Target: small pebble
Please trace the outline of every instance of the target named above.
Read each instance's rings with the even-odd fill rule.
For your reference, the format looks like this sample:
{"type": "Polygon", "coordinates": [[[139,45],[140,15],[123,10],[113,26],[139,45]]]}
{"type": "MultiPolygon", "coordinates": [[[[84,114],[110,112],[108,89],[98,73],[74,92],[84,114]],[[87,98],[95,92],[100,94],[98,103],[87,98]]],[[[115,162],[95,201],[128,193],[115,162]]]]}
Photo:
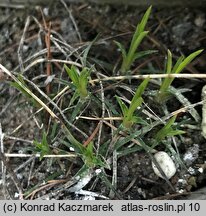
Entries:
{"type": "Polygon", "coordinates": [[[203,173],[203,171],[204,171],[202,167],[201,167],[197,170],[201,173],[203,173]]]}
{"type": "MultiPolygon", "coordinates": [[[[161,151],[159,152],[158,152],[154,155],[154,159],[155,158],[157,162],[160,166],[167,177],[169,180],[176,172],[176,168],[174,163],[170,156],[165,152],[161,151]]],[[[158,169],[152,161],[152,167],[156,175],[162,178],[163,178],[163,177],[159,171],[158,169]]]]}

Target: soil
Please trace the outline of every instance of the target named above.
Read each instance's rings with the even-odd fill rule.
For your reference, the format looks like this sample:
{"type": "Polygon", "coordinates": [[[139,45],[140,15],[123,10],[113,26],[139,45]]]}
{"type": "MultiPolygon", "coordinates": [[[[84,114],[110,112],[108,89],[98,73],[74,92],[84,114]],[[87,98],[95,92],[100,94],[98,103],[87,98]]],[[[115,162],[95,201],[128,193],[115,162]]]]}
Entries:
{"type": "MultiPolygon", "coordinates": [[[[53,44],[52,57],[58,59],[66,59],[69,52],[76,48],[80,54],[87,45],[97,37],[96,42],[92,47],[89,56],[90,63],[95,65],[96,69],[108,76],[119,75],[117,70],[112,70],[113,66],[118,67],[120,60],[120,54],[113,40],[121,42],[127,47],[137,24],[146,9],[136,7],[87,4],[74,4],[68,5],[70,12],[59,2],[43,8],[26,8],[26,10],[11,8],[0,8],[0,63],[10,71],[19,72],[22,68],[21,60],[23,60],[24,70],[36,57],[46,57],[46,52],[40,53],[46,46],[44,36],[44,25],[41,10],[48,25],[51,21],[52,34],[64,40],[67,46],[63,51],[53,44]],[[28,28],[24,27],[28,20],[28,28]]],[[[150,158],[145,151],[141,150],[119,158],[117,166],[117,187],[113,196],[108,195],[110,190],[105,182],[95,177],[90,182],[84,189],[96,192],[109,198],[121,199],[184,199],[192,192],[205,186],[206,178],[206,153],[205,140],[201,134],[200,122],[195,122],[188,113],[184,113],[179,117],[187,121],[186,134],[175,139],[180,156],[183,160],[185,154],[192,154],[193,159],[184,162],[186,169],[178,165],[177,172],[170,180],[172,187],[164,180],[158,177],[153,171],[150,158]]],[[[153,8],[148,24],[149,35],[140,46],[141,50],[153,49],[158,50],[158,54],[144,59],[138,60],[133,67],[135,73],[156,73],[164,70],[164,59],[169,48],[176,58],[182,54],[186,56],[192,52],[206,47],[206,16],[204,8],[160,8],[153,8]]],[[[82,162],[78,159],[45,159],[17,157],[12,158],[6,157],[6,181],[3,180],[4,173],[1,173],[2,178],[0,186],[2,190],[0,195],[2,199],[19,199],[19,191],[14,182],[18,182],[24,193],[37,186],[41,189],[28,197],[23,197],[30,199],[42,198],[57,199],[80,199],[84,196],[66,192],[55,193],[55,189],[61,185],[61,179],[68,179],[76,174],[82,162]],[[42,189],[43,184],[49,178],[53,183],[42,189]]],[[[42,125],[53,125],[47,121],[47,113],[41,113],[29,118],[37,109],[29,103],[17,90],[10,86],[11,79],[0,72],[0,122],[4,136],[3,142],[4,152],[9,153],[32,153],[34,148],[33,140],[40,140],[43,132],[42,125]]],[[[201,89],[206,84],[204,80],[197,79],[195,80],[175,80],[174,85],[177,88],[191,89],[183,95],[192,103],[201,101],[201,89]]],[[[44,64],[25,70],[24,75],[44,90],[46,77],[44,64]]],[[[205,50],[187,69],[187,73],[205,73],[205,50]]],[[[86,120],[75,125],[87,134],[91,135],[96,126],[96,122],[86,120]]],[[[94,111],[95,104],[89,104],[84,117],[90,113],[100,116],[102,111],[98,110],[94,111]]],[[[178,109],[183,105],[178,102],[170,101],[167,109],[171,112],[178,109]]],[[[105,97],[110,98],[114,97],[113,87],[109,83],[105,87],[105,97]]],[[[53,74],[58,77],[63,68],[57,64],[52,69],[53,74]]],[[[111,129],[103,129],[104,136],[102,141],[107,140],[107,136],[111,136],[111,129]]],[[[111,181],[112,170],[107,169],[103,170],[111,181]]],[[[79,60],[79,56],[74,55],[68,58],[73,61],[79,60]]],[[[76,131],[75,137],[83,140],[84,136],[76,131]]],[[[149,104],[155,113],[159,113],[158,108],[149,104]]],[[[58,138],[51,144],[59,147],[58,138]]],[[[201,117],[201,105],[196,108],[201,117]]],[[[93,92],[98,92],[98,87],[94,87],[93,92]]],[[[136,81],[132,81],[132,86],[137,85],[136,81]]],[[[157,150],[164,150],[165,148],[161,146],[157,150]]],[[[60,78],[64,79],[65,75],[60,74],[60,78]]],[[[120,88],[123,94],[129,94],[120,88]]],[[[58,89],[57,83],[54,87],[54,90],[58,89]]],[[[56,136],[61,138],[61,133],[56,136]]],[[[63,150],[68,151],[64,146],[63,150]]]]}

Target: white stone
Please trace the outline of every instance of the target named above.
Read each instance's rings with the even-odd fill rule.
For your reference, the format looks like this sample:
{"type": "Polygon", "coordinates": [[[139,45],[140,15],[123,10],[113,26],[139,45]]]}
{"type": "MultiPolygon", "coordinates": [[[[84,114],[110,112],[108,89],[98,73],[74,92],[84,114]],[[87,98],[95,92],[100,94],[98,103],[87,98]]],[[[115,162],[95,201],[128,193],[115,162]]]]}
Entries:
{"type": "MultiPolygon", "coordinates": [[[[154,157],[159,165],[162,169],[163,173],[164,172],[168,179],[170,179],[176,172],[176,168],[174,163],[170,156],[165,152],[164,151],[160,151],[160,152],[155,153],[154,157]]],[[[158,169],[152,161],[152,167],[156,175],[162,178],[163,178],[163,177],[159,171],[158,169]]]]}
{"type": "Polygon", "coordinates": [[[203,171],[204,171],[202,167],[201,167],[197,170],[201,173],[203,173],[203,171]]]}
{"type": "Polygon", "coordinates": [[[100,169],[96,169],[95,172],[97,174],[101,173],[103,171],[100,169]]]}
{"type": "Polygon", "coordinates": [[[74,152],[74,148],[73,147],[69,147],[69,150],[74,152]]]}

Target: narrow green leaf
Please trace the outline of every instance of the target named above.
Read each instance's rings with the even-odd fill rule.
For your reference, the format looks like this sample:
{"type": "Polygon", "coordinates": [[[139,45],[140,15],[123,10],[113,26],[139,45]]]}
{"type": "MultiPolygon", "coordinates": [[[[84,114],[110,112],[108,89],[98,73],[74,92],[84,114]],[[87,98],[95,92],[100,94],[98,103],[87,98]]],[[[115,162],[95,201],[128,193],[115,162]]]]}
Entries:
{"type": "Polygon", "coordinates": [[[82,179],[90,173],[91,173],[91,171],[90,167],[87,166],[87,164],[84,164],[78,171],[75,175],[74,177],[79,178],[77,179],[82,179]]]}
{"type": "Polygon", "coordinates": [[[117,45],[121,52],[122,53],[123,61],[125,60],[127,54],[125,49],[123,45],[120,43],[116,41],[113,42],[117,45]]]}
{"type": "Polygon", "coordinates": [[[172,70],[172,73],[176,73],[177,69],[182,62],[185,58],[184,56],[180,56],[177,61],[172,70]]]}
{"type": "Polygon", "coordinates": [[[133,58],[135,54],[138,47],[144,38],[149,32],[147,31],[143,31],[145,32],[141,32],[131,45],[129,49],[128,54],[126,60],[127,62],[126,67],[127,65],[126,70],[129,70],[131,66],[131,65],[133,62],[133,58]]]}
{"type": "Polygon", "coordinates": [[[77,72],[77,68],[74,66],[71,67],[71,69],[65,65],[64,66],[66,71],[69,77],[72,81],[74,85],[78,88],[79,84],[79,74],[77,72]]]}
{"type": "Polygon", "coordinates": [[[93,142],[90,142],[85,148],[84,146],[85,150],[84,156],[87,157],[87,160],[92,160],[93,154],[93,142]]]}
{"type": "Polygon", "coordinates": [[[186,58],[184,60],[177,68],[175,72],[176,73],[180,73],[191,61],[203,51],[203,49],[201,50],[197,50],[199,51],[194,52],[191,54],[186,58]]]}
{"type": "Polygon", "coordinates": [[[109,100],[105,100],[106,107],[108,108],[113,115],[118,115],[119,113],[116,109],[115,104],[111,102],[111,104],[109,100]]]}
{"type": "Polygon", "coordinates": [[[139,30],[138,28],[139,33],[143,32],[144,30],[150,15],[152,8],[152,6],[150,6],[145,13],[139,25],[139,30]]]}
{"type": "Polygon", "coordinates": [[[31,97],[20,85],[16,82],[10,82],[10,85],[18,90],[22,93],[29,98],[31,97]]]}
{"type": "Polygon", "coordinates": [[[140,96],[139,99],[138,97],[135,101],[131,102],[130,106],[127,113],[127,119],[130,120],[131,120],[132,117],[134,112],[137,108],[138,107],[142,104],[143,100],[140,96]]]}
{"type": "MultiPolygon", "coordinates": [[[[80,99],[80,101],[79,99],[75,105],[75,108],[71,110],[70,117],[68,119],[70,123],[71,121],[71,123],[75,121],[76,117],[80,114],[78,113],[81,113],[81,110],[84,110],[85,105],[86,105],[83,100],[80,99]]],[[[79,94],[76,95],[79,97],[79,94]]],[[[78,93],[77,91],[74,93],[78,93]]]]}
{"type": "Polygon", "coordinates": [[[134,60],[139,59],[145,56],[159,52],[156,50],[148,50],[146,51],[142,51],[135,53],[133,57],[133,61],[136,61],[134,60]]]}
{"type": "Polygon", "coordinates": [[[139,131],[135,131],[135,132],[130,134],[130,135],[127,136],[122,138],[123,139],[120,139],[116,142],[114,146],[114,150],[118,150],[133,139],[140,135],[142,133],[139,131]]]}
{"type": "MultiPolygon", "coordinates": [[[[165,100],[163,99],[168,97],[165,95],[169,93],[167,92],[169,87],[172,83],[174,79],[175,78],[173,78],[168,77],[164,79],[160,87],[160,93],[158,97],[159,97],[159,101],[165,100]]],[[[168,49],[168,54],[166,70],[167,74],[172,73],[170,72],[175,73],[176,68],[179,66],[184,59],[184,56],[179,57],[179,58],[174,66],[173,70],[172,67],[172,55],[170,51],[168,49]]]]}
{"type": "Polygon", "coordinates": [[[163,128],[165,129],[169,129],[174,123],[176,119],[177,116],[175,115],[172,117],[171,117],[163,128]]]}
{"type": "Polygon", "coordinates": [[[90,72],[87,68],[83,68],[83,69],[80,74],[79,79],[79,86],[80,84],[79,88],[81,85],[81,88],[86,89],[86,88],[88,84],[89,78],[88,80],[90,73],[90,72]]]}
{"type": "Polygon", "coordinates": [[[136,91],[134,96],[133,97],[132,102],[131,100],[131,104],[135,101],[140,97],[141,97],[147,86],[149,82],[150,78],[146,78],[139,86],[136,91]]]}
{"type": "Polygon", "coordinates": [[[172,54],[168,48],[167,64],[166,71],[167,74],[170,74],[172,69],[172,54]]]}
{"type": "Polygon", "coordinates": [[[47,135],[45,131],[43,134],[42,143],[44,147],[45,145],[45,148],[49,150],[49,146],[47,140],[47,135]]]}
{"type": "Polygon", "coordinates": [[[109,163],[108,165],[107,161],[105,161],[103,157],[99,156],[101,157],[94,157],[93,160],[94,165],[93,166],[97,167],[98,166],[102,168],[103,168],[103,167],[108,169],[109,167],[109,163]]]}
{"type": "Polygon", "coordinates": [[[43,136],[41,142],[39,143],[38,141],[34,140],[33,142],[36,147],[36,149],[39,153],[40,151],[40,160],[42,160],[44,155],[50,154],[51,151],[47,141],[47,136],[46,132],[43,132],[43,136]]]}
{"type": "Polygon", "coordinates": [[[38,107],[40,107],[40,105],[26,90],[26,88],[29,89],[22,77],[20,74],[18,77],[18,79],[20,83],[14,82],[10,82],[10,85],[18,90],[28,99],[29,99],[33,106],[38,107]],[[20,84],[21,82],[21,86],[20,84]]]}
{"type": "MultiPolygon", "coordinates": [[[[67,143],[63,142],[61,143],[67,146],[71,147],[74,149],[74,150],[76,154],[82,155],[84,151],[84,149],[83,145],[78,142],[70,142],[69,141],[68,145],[65,144],[67,143]]],[[[71,137],[69,136],[67,136],[67,139],[70,141],[71,140],[71,137]]]]}
{"type": "Polygon", "coordinates": [[[57,134],[58,125],[57,122],[54,122],[52,126],[50,137],[51,140],[54,139],[54,138],[57,134]]]}
{"type": "Polygon", "coordinates": [[[166,124],[163,128],[158,131],[155,137],[155,138],[157,141],[158,142],[159,142],[166,138],[166,137],[170,137],[176,135],[183,134],[184,132],[185,131],[178,130],[174,130],[172,129],[172,125],[173,125],[176,119],[176,116],[173,116],[166,124]]]}
{"type": "MultiPolygon", "coordinates": [[[[172,82],[172,78],[165,78],[160,87],[160,94],[168,94],[167,93],[168,88],[172,82]]],[[[164,95],[160,95],[162,96],[164,95]]]]}
{"type": "Polygon", "coordinates": [[[164,132],[163,130],[160,134],[159,133],[157,137],[155,137],[155,138],[158,143],[160,142],[167,137],[172,137],[172,136],[184,134],[185,132],[181,130],[174,130],[171,128],[167,128],[169,129],[164,129],[164,132]]]}
{"type": "Polygon", "coordinates": [[[87,68],[86,67],[84,68],[83,69],[80,74],[80,78],[84,80],[84,81],[88,81],[88,77],[89,77],[91,71],[87,68]]]}
{"type": "Polygon", "coordinates": [[[85,50],[84,49],[82,61],[82,64],[85,68],[87,65],[87,60],[88,54],[91,48],[97,40],[99,36],[98,34],[93,40],[94,41],[91,41],[85,50]]]}
{"type": "MultiPolygon", "coordinates": [[[[143,39],[148,33],[148,31],[144,31],[146,25],[150,14],[151,13],[151,9],[152,7],[150,6],[145,13],[141,21],[137,26],[134,34],[131,41],[128,53],[125,50],[121,44],[117,42],[116,43],[122,52],[123,60],[121,67],[121,72],[125,73],[126,72],[129,70],[130,70],[130,68],[135,59],[139,58],[139,57],[143,56],[143,54],[142,52],[141,55],[137,54],[136,51],[138,47],[143,39]]],[[[145,53],[144,53],[145,56],[147,54],[145,53]]]]}
{"type": "Polygon", "coordinates": [[[142,105],[143,100],[141,96],[145,89],[149,81],[149,78],[148,78],[144,80],[137,89],[135,94],[134,97],[133,97],[130,105],[129,108],[125,107],[127,105],[123,105],[121,100],[119,101],[118,99],[118,101],[120,105],[122,110],[124,110],[123,126],[127,128],[130,128],[134,122],[135,123],[138,120],[136,116],[133,116],[134,113],[137,108],[138,107],[142,105]]]}
{"type": "Polygon", "coordinates": [[[93,146],[94,146],[93,142],[90,142],[86,148],[85,149],[85,153],[83,154],[83,158],[84,162],[87,166],[92,168],[93,167],[97,166],[101,166],[103,167],[107,165],[102,161],[100,157],[96,156],[93,151],[93,146]]]}
{"type": "Polygon", "coordinates": [[[135,33],[132,39],[131,46],[133,46],[135,40],[138,36],[138,35],[144,31],[146,25],[149,18],[151,12],[152,6],[150,6],[145,13],[141,21],[137,26],[135,33]]]}
{"type": "Polygon", "coordinates": [[[120,149],[117,153],[118,158],[129,155],[130,154],[138,151],[142,151],[142,147],[137,145],[134,146],[126,149],[121,150],[120,149]]]}
{"type": "Polygon", "coordinates": [[[181,130],[174,130],[170,131],[167,135],[167,137],[170,137],[178,135],[185,134],[185,131],[181,130]]]}
{"type": "Polygon", "coordinates": [[[122,100],[117,96],[115,96],[118,102],[122,112],[124,118],[127,114],[128,110],[128,108],[122,100]]]}
{"type": "Polygon", "coordinates": [[[80,97],[80,94],[78,90],[76,90],[73,95],[69,103],[69,107],[73,104],[78,97],[80,97]]]}
{"type": "MultiPolygon", "coordinates": [[[[160,94],[166,94],[166,92],[174,79],[175,78],[171,78],[167,77],[169,78],[165,78],[160,87],[160,94]]],[[[172,69],[172,54],[168,48],[167,64],[166,67],[166,73],[169,74],[171,73],[172,69]]],[[[179,61],[178,65],[181,62],[182,58],[179,58],[178,62],[179,61]]],[[[163,97],[165,96],[161,95],[162,98],[165,98],[163,97]]]]}
{"type": "Polygon", "coordinates": [[[140,117],[134,116],[134,120],[133,118],[134,123],[139,124],[146,126],[150,125],[146,122],[148,121],[146,121],[142,118],[140,117]]]}

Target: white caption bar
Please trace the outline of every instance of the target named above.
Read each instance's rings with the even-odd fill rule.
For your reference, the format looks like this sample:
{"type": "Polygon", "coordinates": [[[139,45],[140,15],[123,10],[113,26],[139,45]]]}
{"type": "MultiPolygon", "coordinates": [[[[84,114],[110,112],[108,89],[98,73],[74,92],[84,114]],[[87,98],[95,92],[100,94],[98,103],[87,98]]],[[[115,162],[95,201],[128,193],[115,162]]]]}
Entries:
{"type": "Polygon", "coordinates": [[[173,216],[175,215],[188,216],[199,215],[197,216],[205,215],[206,209],[206,201],[202,200],[163,200],[165,201],[159,200],[145,200],[147,201],[139,200],[117,200],[101,200],[91,201],[71,200],[60,201],[52,200],[48,201],[44,200],[22,201],[5,201],[1,200],[0,203],[0,210],[1,216],[6,215],[15,215],[28,216],[32,215],[39,216],[37,215],[51,216],[56,215],[61,216],[65,215],[69,216],[78,215],[101,216],[112,215],[124,216],[129,214],[129,216],[136,215],[140,216],[155,215],[173,216]]]}

